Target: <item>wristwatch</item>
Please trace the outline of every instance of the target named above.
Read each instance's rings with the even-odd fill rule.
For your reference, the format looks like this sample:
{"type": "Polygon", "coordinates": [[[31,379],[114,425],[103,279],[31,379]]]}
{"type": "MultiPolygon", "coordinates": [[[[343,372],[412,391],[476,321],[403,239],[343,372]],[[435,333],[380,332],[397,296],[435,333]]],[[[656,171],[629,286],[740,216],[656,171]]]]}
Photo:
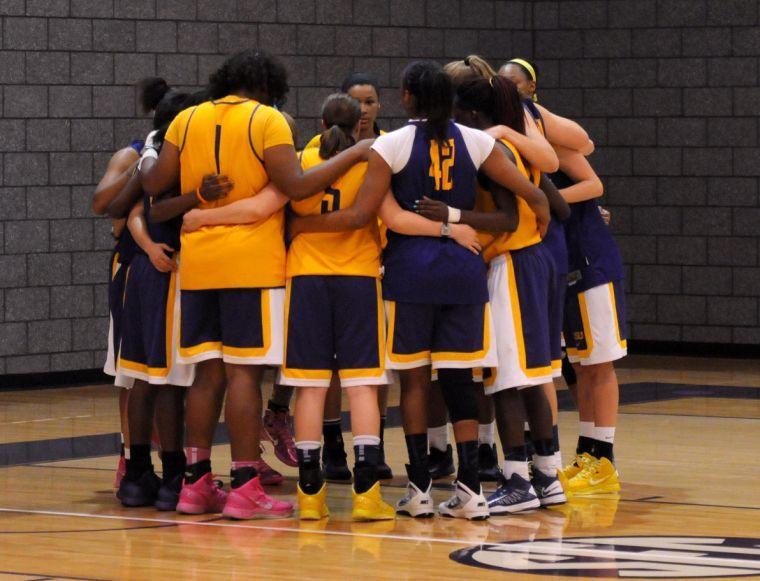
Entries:
{"type": "Polygon", "coordinates": [[[450,235],[451,229],[450,225],[446,223],[443,223],[441,227],[441,236],[443,237],[447,237],[450,235]]]}

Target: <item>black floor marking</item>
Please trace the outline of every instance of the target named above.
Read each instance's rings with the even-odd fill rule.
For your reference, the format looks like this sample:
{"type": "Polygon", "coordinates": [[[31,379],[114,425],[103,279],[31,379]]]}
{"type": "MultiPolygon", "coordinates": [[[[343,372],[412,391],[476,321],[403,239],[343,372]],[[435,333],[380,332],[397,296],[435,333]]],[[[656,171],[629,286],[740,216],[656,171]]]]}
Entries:
{"type": "Polygon", "coordinates": [[[665,497],[661,496],[651,496],[649,497],[643,497],[638,499],[634,499],[631,501],[638,502],[649,501],[657,499],[661,499],[665,497]]]}
{"type": "MultiPolygon", "coordinates": [[[[142,525],[131,527],[120,527],[89,529],[48,530],[20,531],[0,531],[0,535],[27,534],[56,534],[114,532],[166,528],[173,528],[186,525],[186,523],[181,523],[164,523],[152,525],[142,525]]],[[[195,521],[198,522],[215,522],[223,519],[221,516],[195,521]]],[[[33,514],[33,516],[51,516],[49,515],[43,515],[33,514]]],[[[175,514],[172,510],[166,514],[175,514]]],[[[77,517],[80,518],[88,518],[86,517],[77,517]]]]}
{"type": "MultiPolygon", "coordinates": [[[[113,433],[0,444],[0,466],[21,465],[49,461],[55,461],[88,457],[99,457],[117,454],[120,447],[119,434],[113,433]]],[[[760,387],[699,385],[646,382],[624,384],[620,386],[620,404],[644,403],[694,397],[744,399],[760,399],[760,387]]],[[[575,409],[568,390],[559,390],[558,394],[559,410],[566,411],[575,409]]],[[[398,407],[388,408],[386,426],[397,427],[401,425],[401,415],[398,407]]],[[[229,437],[225,424],[219,424],[214,439],[215,444],[229,443],[229,437]]],[[[343,411],[341,418],[343,431],[350,430],[350,420],[348,412],[343,411]]],[[[679,414],[652,414],[656,415],[681,415],[679,414]]],[[[755,419],[753,418],[728,418],[732,419],[755,419]]]]}
{"type": "Polygon", "coordinates": [[[16,571],[6,571],[0,570],[0,574],[20,576],[34,576],[36,581],[40,581],[46,579],[63,579],[79,581],[108,581],[106,578],[77,577],[61,575],[50,575],[35,573],[16,571]]]}

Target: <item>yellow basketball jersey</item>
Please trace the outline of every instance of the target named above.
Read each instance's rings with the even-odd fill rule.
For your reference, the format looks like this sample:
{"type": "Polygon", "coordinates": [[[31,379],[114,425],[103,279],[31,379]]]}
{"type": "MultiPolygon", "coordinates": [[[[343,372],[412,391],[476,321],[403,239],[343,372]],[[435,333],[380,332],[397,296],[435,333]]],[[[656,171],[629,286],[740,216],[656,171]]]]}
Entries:
{"type": "MultiPolygon", "coordinates": [[[[288,278],[303,275],[342,275],[380,277],[380,244],[377,223],[373,220],[363,228],[354,231],[310,233],[301,234],[293,240],[288,250],[286,274],[288,278]]],[[[291,208],[298,216],[317,215],[349,207],[354,203],[358,191],[365,177],[367,166],[365,162],[355,165],[339,179],[324,191],[304,200],[291,202],[291,208]]],[[[306,148],[302,154],[301,160],[303,169],[307,170],[323,162],[317,148],[306,148]]]]}
{"type": "MultiPolygon", "coordinates": [[[[519,218],[518,228],[513,233],[502,233],[482,232],[478,233],[479,240],[483,249],[482,254],[485,261],[489,262],[497,256],[511,250],[515,250],[531,246],[540,242],[541,238],[537,225],[536,216],[525,201],[517,196],[517,206],[519,218]]],[[[501,142],[508,147],[515,157],[516,164],[521,173],[538,187],[540,180],[540,171],[531,168],[524,163],[516,147],[503,138],[501,142]]],[[[496,207],[490,192],[478,185],[477,202],[476,206],[479,211],[487,212],[495,211],[496,207]]]]}
{"type": "MultiPolygon", "coordinates": [[[[385,248],[387,244],[387,227],[383,224],[381,219],[378,216],[378,225],[380,238],[381,248],[385,248]]],[[[317,134],[305,145],[304,151],[315,148],[318,149],[321,144],[321,134],[317,134]]],[[[379,135],[383,135],[387,132],[381,130],[379,135]]]]}
{"type": "MultiPolygon", "coordinates": [[[[204,103],[184,111],[175,118],[167,132],[165,139],[180,149],[181,191],[187,193],[201,186],[203,175],[224,174],[235,184],[226,198],[200,205],[203,209],[221,206],[256,195],[269,181],[262,159],[265,149],[280,145],[293,145],[292,134],[284,117],[277,110],[254,101],[235,96],[228,96],[217,101],[204,103]]],[[[283,286],[285,280],[284,211],[280,210],[265,220],[254,224],[206,227],[181,235],[182,255],[180,270],[181,289],[188,290],[231,288],[261,288],[283,286]]]]}

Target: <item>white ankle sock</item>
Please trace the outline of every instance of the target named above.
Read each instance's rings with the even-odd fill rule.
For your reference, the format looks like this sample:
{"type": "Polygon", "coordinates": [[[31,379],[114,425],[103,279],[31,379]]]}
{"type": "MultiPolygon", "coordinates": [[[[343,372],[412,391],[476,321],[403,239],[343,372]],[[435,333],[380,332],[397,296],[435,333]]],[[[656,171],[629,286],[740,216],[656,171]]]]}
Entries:
{"type": "Polygon", "coordinates": [[[359,435],[353,437],[353,446],[379,445],[380,443],[380,437],[371,435],[359,435]]]}
{"type": "Polygon", "coordinates": [[[593,432],[592,438],[596,440],[605,442],[610,443],[614,443],[615,427],[594,427],[593,432]]]}
{"type": "Polygon", "coordinates": [[[562,470],[563,466],[561,453],[562,452],[558,451],[554,453],[554,463],[557,470],[562,470]]]}
{"type": "Polygon", "coordinates": [[[580,430],[579,435],[590,438],[594,438],[594,423],[590,422],[580,421],[580,430]]]}
{"type": "Polygon", "coordinates": [[[312,441],[304,440],[302,441],[296,441],[294,446],[298,449],[305,450],[316,450],[321,448],[321,441],[312,441]]]}
{"type": "Polygon", "coordinates": [[[491,447],[495,442],[494,435],[494,431],[495,421],[487,424],[479,424],[478,429],[478,444],[487,444],[491,447]]]}
{"type": "Polygon", "coordinates": [[[542,473],[549,476],[556,476],[556,468],[554,455],[545,456],[537,455],[537,454],[533,456],[533,468],[541,470],[542,473]]]}
{"type": "Polygon", "coordinates": [[[512,475],[512,474],[516,473],[526,480],[530,480],[529,475],[528,465],[527,461],[515,461],[505,460],[504,467],[504,474],[508,480],[512,475]]]}
{"type": "Polygon", "coordinates": [[[444,424],[443,426],[439,426],[428,428],[427,432],[428,442],[428,447],[437,449],[445,452],[449,443],[449,437],[448,424],[444,424]]]}

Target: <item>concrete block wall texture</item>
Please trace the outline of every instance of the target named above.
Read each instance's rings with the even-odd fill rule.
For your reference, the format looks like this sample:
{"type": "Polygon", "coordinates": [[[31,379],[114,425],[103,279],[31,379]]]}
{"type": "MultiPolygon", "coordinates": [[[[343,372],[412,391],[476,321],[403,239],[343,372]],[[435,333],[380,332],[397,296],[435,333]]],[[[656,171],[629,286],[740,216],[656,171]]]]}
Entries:
{"type": "Polygon", "coordinates": [[[112,152],[145,133],[150,123],[137,114],[134,82],[147,75],[161,75],[178,88],[198,88],[227,54],[245,47],[257,46],[282,56],[290,72],[292,88],[286,109],[298,118],[302,142],[317,130],[320,103],[352,69],[372,72],[383,87],[382,127],[393,128],[404,122],[396,94],[401,70],[412,58],[431,58],[444,62],[476,52],[499,64],[512,56],[526,56],[539,63],[540,98],[549,108],[583,122],[598,146],[591,160],[606,185],[604,203],[613,211],[612,226],[625,257],[630,328],[632,339],[732,344],[760,344],[759,312],[760,254],[758,191],[760,148],[758,141],[760,31],[757,0],[517,1],[419,0],[0,0],[0,375],[94,368],[103,364],[107,324],[106,290],[110,241],[108,221],[91,216],[90,196],[112,152]]]}

